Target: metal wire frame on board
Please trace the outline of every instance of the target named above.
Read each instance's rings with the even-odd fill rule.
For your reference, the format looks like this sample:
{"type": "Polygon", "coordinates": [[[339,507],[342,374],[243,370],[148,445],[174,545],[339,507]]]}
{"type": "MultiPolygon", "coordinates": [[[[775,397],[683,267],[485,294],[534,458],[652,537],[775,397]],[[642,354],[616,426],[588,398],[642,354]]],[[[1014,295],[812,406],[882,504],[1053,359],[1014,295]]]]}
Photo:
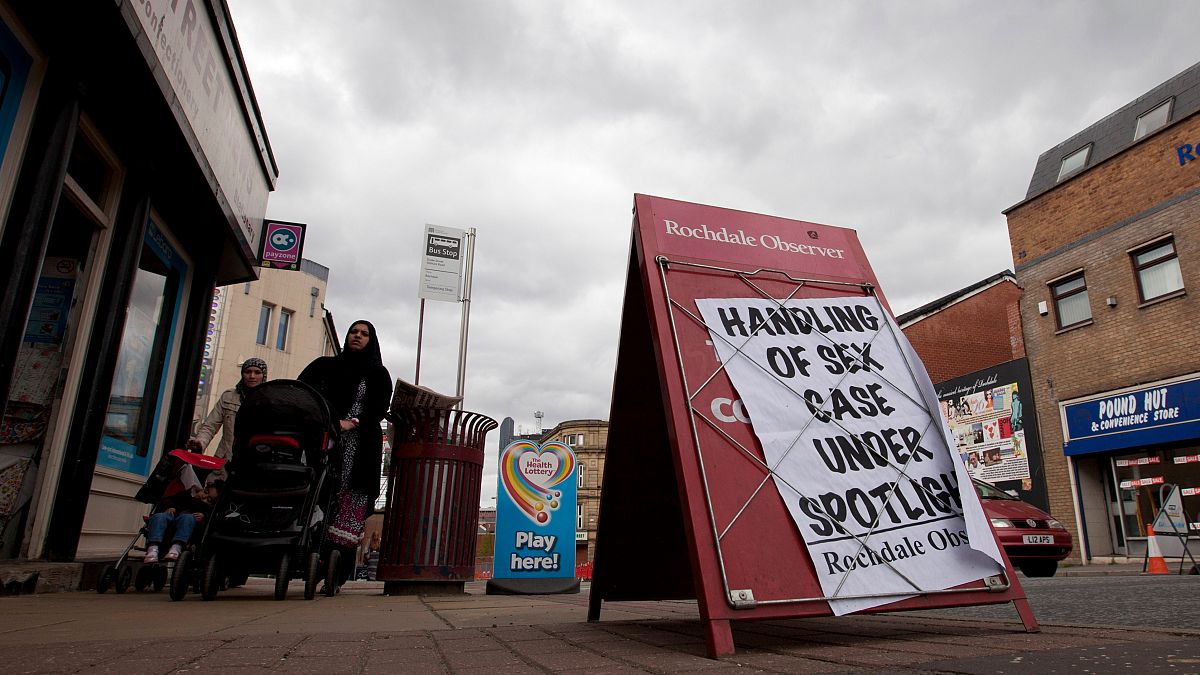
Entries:
{"type": "MultiPolygon", "coordinates": [[[[803,490],[777,474],[776,470],[785,460],[812,422],[822,414],[859,443],[861,438],[835,421],[831,411],[824,410],[826,403],[811,414],[778,462],[773,466],[767,464],[753,451],[732,437],[695,405],[695,400],[707,386],[725,370],[726,364],[721,362],[694,391],[688,381],[676,320],[677,314],[695,323],[709,335],[708,327],[698,315],[672,297],[668,275],[672,270],[724,274],[739,280],[757,295],[774,303],[781,310],[807,285],[848,289],[875,299],[880,315],[886,314],[872,284],[800,278],[781,270],[761,268],[751,271],[684,261],[674,261],[659,255],[656,260],[669,310],[670,326],[675,353],[687,401],[691,434],[697,456],[707,512],[716,548],[717,561],[727,602],[734,608],[745,609],[761,606],[871,598],[901,598],[913,595],[953,594],[985,591],[999,593],[1012,586],[1006,571],[983,580],[983,585],[946,589],[924,589],[886,560],[880,560],[910,586],[912,590],[872,594],[839,595],[842,587],[855,569],[846,572],[832,596],[767,599],[754,598],[753,589],[731,589],[721,544],[771,479],[784,483],[802,498],[808,499],[803,490]],[[727,524],[717,523],[697,420],[704,423],[763,472],[762,479],[727,524]],[[780,300],[764,290],[757,279],[796,284],[789,294],[780,300]]],[[[812,501],[813,507],[859,544],[859,554],[863,551],[896,493],[898,480],[911,478],[905,472],[916,453],[912,453],[897,473],[882,507],[865,536],[858,536],[843,527],[844,522],[820,510],[819,502],[812,501]]],[[[899,393],[926,413],[929,420],[920,435],[921,439],[933,428],[939,412],[931,410],[892,381],[880,376],[882,383],[899,393]]],[[[748,358],[741,352],[764,326],[763,322],[739,346],[725,340],[735,351],[734,358],[748,358]]],[[[799,400],[804,398],[786,382],[757,362],[750,360],[799,400]]],[[[896,340],[892,321],[885,321],[870,339],[868,345],[881,335],[885,325],[892,339],[896,340]]],[[[938,499],[929,489],[918,481],[915,485],[933,498],[938,499]]],[[[915,385],[916,377],[905,358],[907,373],[915,385]]],[[[836,344],[828,335],[817,333],[832,344],[836,344]]],[[[847,355],[864,365],[856,355],[847,355]]],[[[807,407],[814,407],[812,403],[805,401],[807,407]]]]}

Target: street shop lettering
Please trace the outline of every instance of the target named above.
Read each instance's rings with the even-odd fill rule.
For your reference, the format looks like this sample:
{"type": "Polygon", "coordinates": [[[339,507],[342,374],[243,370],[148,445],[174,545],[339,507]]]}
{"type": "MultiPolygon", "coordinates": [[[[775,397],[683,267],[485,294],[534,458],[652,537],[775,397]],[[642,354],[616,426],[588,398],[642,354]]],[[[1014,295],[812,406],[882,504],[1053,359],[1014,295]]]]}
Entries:
{"type": "MultiPolygon", "coordinates": [[[[722,227],[718,230],[713,230],[703,223],[696,227],[683,226],[672,220],[664,219],[665,232],[667,235],[712,241],[729,244],[773,250],[837,259],[845,259],[845,250],[799,243],[786,240],[775,234],[747,235],[743,230],[739,229],[731,233],[727,227],[722,227]]],[[[815,232],[809,234],[815,237],[815,232]]]]}
{"type": "Polygon", "coordinates": [[[1145,424],[1151,421],[1161,421],[1178,419],[1181,415],[1179,406],[1171,406],[1168,402],[1168,388],[1163,387],[1142,392],[1141,395],[1134,394],[1098,400],[1097,421],[1090,423],[1091,431],[1095,432],[1145,424]]]}
{"type": "MultiPolygon", "coordinates": [[[[808,435],[810,458],[818,460],[832,474],[865,476],[858,486],[801,497],[799,507],[809,520],[806,524],[818,538],[850,537],[847,527],[856,525],[866,530],[901,528],[962,515],[962,503],[956,477],[949,473],[897,478],[897,470],[924,465],[936,466],[935,453],[922,444],[922,432],[912,426],[887,423],[896,409],[888,398],[892,389],[880,381],[849,384],[817,388],[805,385],[806,379],[826,373],[834,377],[858,373],[884,375],[889,368],[872,350],[874,336],[885,321],[869,306],[855,303],[829,304],[818,307],[779,306],[774,308],[716,306],[720,329],[734,345],[761,334],[777,337],[823,335],[826,342],[814,344],[811,338],[796,340],[805,344],[772,343],[764,350],[765,365],[801,399],[814,418],[815,435],[808,435]],[[887,476],[876,485],[867,475],[878,470],[887,470],[887,476]],[[848,430],[849,425],[858,429],[857,434],[848,430]]],[[[967,543],[965,533],[931,530],[926,542],[934,551],[967,543]]],[[[844,559],[831,552],[823,554],[831,570],[851,564],[866,565],[874,558],[844,559]]],[[[925,553],[922,543],[905,540],[904,557],[925,553]]],[[[886,546],[871,556],[889,556],[886,546]]]]}
{"type": "Polygon", "coordinates": [[[553,552],[558,538],[554,535],[540,535],[530,531],[516,531],[514,539],[514,548],[518,551],[512,553],[510,559],[510,571],[556,571],[560,569],[560,553],[553,552]],[[536,552],[531,555],[521,555],[521,551],[536,552]]]}

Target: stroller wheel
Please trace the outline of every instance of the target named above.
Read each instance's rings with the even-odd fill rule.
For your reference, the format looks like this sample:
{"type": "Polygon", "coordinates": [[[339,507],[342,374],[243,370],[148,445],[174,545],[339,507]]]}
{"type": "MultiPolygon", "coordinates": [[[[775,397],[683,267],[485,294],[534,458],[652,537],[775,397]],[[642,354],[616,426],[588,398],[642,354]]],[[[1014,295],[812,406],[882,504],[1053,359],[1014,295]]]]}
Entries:
{"type": "Polygon", "coordinates": [[[151,583],[154,572],[154,568],[148,565],[140,565],[134,579],[134,588],[139,592],[144,591],[151,583]]]}
{"type": "Polygon", "coordinates": [[[330,550],[326,564],[326,571],[324,592],[327,597],[333,597],[337,593],[340,580],[340,559],[341,553],[339,549],[335,547],[330,550]]]}
{"type": "Polygon", "coordinates": [[[174,565],[171,574],[169,596],[171,600],[176,601],[182,600],[186,596],[193,571],[192,569],[193,555],[190,550],[184,550],[174,565]]]}
{"type": "Polygon", "coordinates": [[[152,577],[152,588],[153,592],[157,592],[161,591],[168,581],[168,569],[164,566],[157,566],[152,577]]]}
{"type": "Polygon", "coordinates": [[[309,554],[305,579],[304,600],[311,600],[315,597],[320,571],[320,559],[319,552],[314,551],[309,554]]]}
{"type": "Polygon", "coordinates": [[[116,580],[116,568],[111,565],[107,565],[97,580],[96,591],[101,594],[106,593],[116,580]]]}
{"type": "Polygon", "coordinates": [[[128,564],[123,564],[117,569],[114,588],[118,594],[122,594],[126,592],[130,586],[133,580],[133,568],[128,564]]]}
{"type": "Polygon", "coordinates": [[[203,575],[201,579],[201,593],[202,599],[207,601],[215,599],[223,580],[220,574],[218,555],[214,554],[208,557],[204,565],[203,575]]]}
{"type": "Polygon", "coordinates": [[[286,597],[290,580],[290,556],[286,553],[281,556],[276,574],[274,594],[275,600],[284,600],[286,597]]]}

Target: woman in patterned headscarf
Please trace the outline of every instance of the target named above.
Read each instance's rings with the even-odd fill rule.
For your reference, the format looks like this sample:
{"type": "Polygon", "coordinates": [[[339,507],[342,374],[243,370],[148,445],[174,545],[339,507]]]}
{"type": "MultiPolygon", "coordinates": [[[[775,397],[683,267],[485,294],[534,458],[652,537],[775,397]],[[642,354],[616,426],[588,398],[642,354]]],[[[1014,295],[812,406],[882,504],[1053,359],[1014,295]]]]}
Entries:
{"type": "MultiPolygon", "coordinates": [[[[194,435],[187,441],[186,448],[196,452],[202,452],[212,440],[219,428],[222,432],[222,438],[213,455],[228,460],[233,446],[236,415],[247,392],[263,383],[267,378],[267,363],[261,358],[247,358],[241,366],[241,379],[235,387],[223,392],[209,414],[199,426],[194,435]]],[[[224,469],[210,473],[209,482],[225,479],[224,469]]]]}
{"type": "Polygon", "coordinates": [[[318,358],[306,367],[298,379],[312,386],[326,398],[334,419],[339,421],[341,458],[333,460],[340,471],[339,481],[334,484],[337,491],[335,512],[327,529],[327,540],[341,550],[340,582],[344,582],[353,570],[358,546],[363,536],[366,518],[373,512],[374,503],[379,494],[382,460],[382,421],[390,403],[392,388],[390,375],[383,365],[375,327],[369,322],[361,320],[351,323],[342,352],[336,356],[318,358]]]}

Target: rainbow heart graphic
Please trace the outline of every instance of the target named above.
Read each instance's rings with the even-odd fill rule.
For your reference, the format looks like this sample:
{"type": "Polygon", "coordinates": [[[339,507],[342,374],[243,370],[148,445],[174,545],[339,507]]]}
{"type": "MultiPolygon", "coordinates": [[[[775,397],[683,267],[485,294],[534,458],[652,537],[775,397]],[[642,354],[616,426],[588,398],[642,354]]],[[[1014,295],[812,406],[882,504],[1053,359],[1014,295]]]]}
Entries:
{"type": "Polygon", "coordinates": [[[549,523],[551,512],[559,508],[561,491],[553,489],[574,475],[576,459],[571,449],[561,442],[551,441],[540,446],[534,442],[521,440],[511,443],[501,454],[499,471],[504,488],[511,500],[534,522],[540,524],[549,523]]]}

